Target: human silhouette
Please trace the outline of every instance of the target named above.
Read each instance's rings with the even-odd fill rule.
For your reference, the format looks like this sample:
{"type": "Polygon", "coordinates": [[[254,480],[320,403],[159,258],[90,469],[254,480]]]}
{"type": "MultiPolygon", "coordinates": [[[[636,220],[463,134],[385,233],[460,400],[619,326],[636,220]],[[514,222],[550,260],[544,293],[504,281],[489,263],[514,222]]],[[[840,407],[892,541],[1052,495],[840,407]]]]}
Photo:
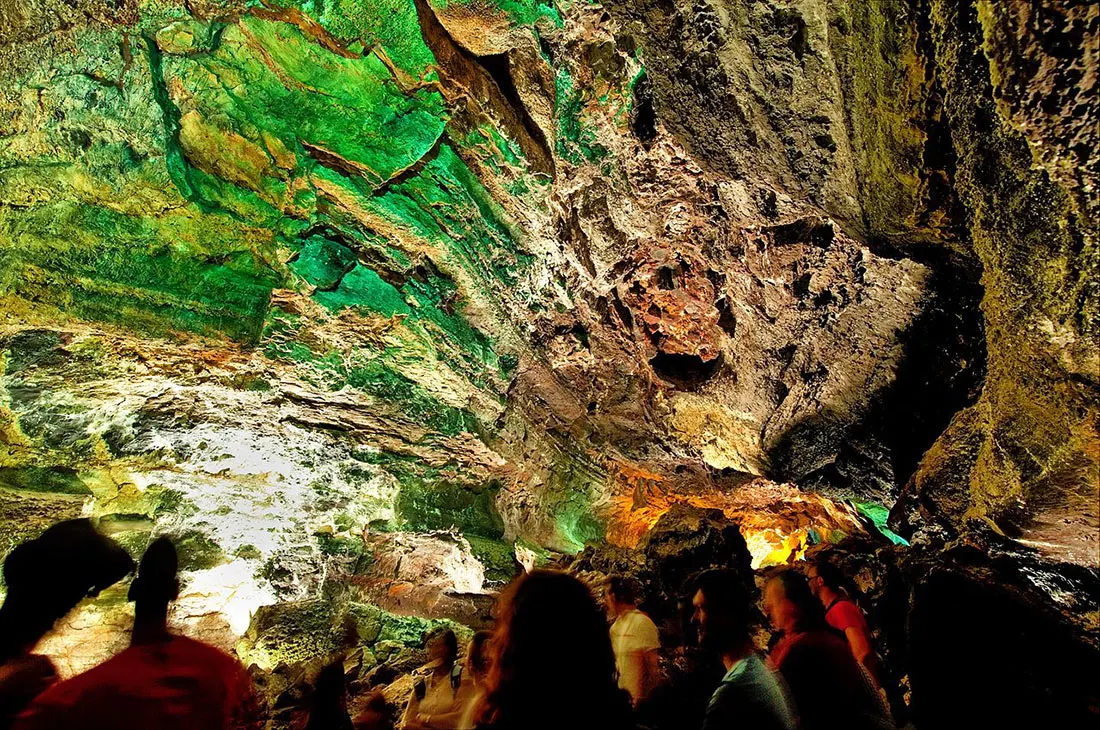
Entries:
{"type": "Polygon", "coordinates": [[[449,629],[442,629],[429,635],[426,642],[430,661],[418,670],[414,677],[414,691],[408,703],[402,723],[403,730],[454,730],[458,727],[466,702],[470,687],[462,685],[461,668],[457,665],[458,653],[457,636],[449,629]]]}
{"type": "Polygon", "coordinates": [[[352,730],[352,724],[347,707],[347,691],[343,661],[343,656],[323,667],[318,675],[315,687],[311,712],[304,730],[352,730]]]}
{"type": "Polygon", "coordinates": [[[678,635],[683,644],[667,652],[667,674],[646,701],[637,706],[639,725],[649,730],[694,730],[702,726],[708,704],[714,689],[727,672],[718,656],[698,645],[697,632],[692,623],[694,588],[689,586],[690,590],[677,596],[677,612],[680,625],[678,635]]]}
{"type": "Polygon", "coordinates": [[[894,726],[870,679],[853,657],[843,636],[826,625],[823,606],[813,595],[805,578],[790,569],[771,578],[765,586],[764,597],[765,609],[773,628],[781,637],[770,653],[769,660],[785,679],[800,716],[803,730],[828,730],[841,727],[853,730],[886,730],[894,726]]]}
{"type": "Polygon", "coordinates": [[[809,566],[807,576],[809,585],[814,595],[824,607],[826,622],[833,628],[844,635],[854,657],[861,663],[878,686],[885,686],[882,668],[874,649],[868,624],[862,611],[844,588],[845,576],[836,566],[825,560],[819,560],[809,566]]]}
{"type": "Polygon", "coordinates": [[[37,697],[15,723],[16,730],[59,730],[67,727],[88,730],[257,730],[260,726],[251,679],[242,666],[226,653],[192,639],[171,633],[167,620],[169,605],[178,597],[177,554],[171,541],[163,537],[153,541],[142,558],[138,574],[130,586],[129,597],[135,604],[135,617],[130,647],[102,664],[74,678],[55,685],[37,697]]]}
{"type": "Polygon", "coordinates": [[[478,730],[626,730],[633,727],[629,695],[618,687],[615,669],[615,660],[604,614],[587,586],[571,575],[551,570],[535,570],[518,579],[502,596],[495,635],[492,642],[493,660],[487,685],[487,693],[479,715],[478,730]]]}
{"type": "Polygon", "coordinates": [[[628,691],[634,704],[638,705],[648,697],[659,681],[658,654],[660,643],[658,630],[651,618],[637,607],[640,601],[640,588],[637,581],[623,576],[614,575],[609,579],[605,591],[606,606],[614,620],[610,630],[612,644],[615,655],[620,687],[628,691]]]}
{"type": "Polygon", "coordinates": [[[57,622],[86,597],[95,595],[133,570],[133,560],[116,542],[98,533],[87,518],[59,522],[46,530],[37,538],[24,542],[11,551],[5,561],[3,571],[7,592],[0,614],[0,730],[9,728],[17,715],[38,695],[57,680],[55,668],[47,657],[33,653],[35,647],[57,622]]]}
{"type": "Polygon", "coordinates": [[[380,690],[375,690],[368,695],[362,704],[361,709],[354,721],[354,730],[394,730],[395,725],[394,710],[380,690]]]}
{"type": "Polygon", "coordinates": [[[462,682],[468,683],[469,690],[463,693],[465,698],[460,720],[458,724],[458,730],[473,730],[476,726],[475,715],[484,699],[491,658],[490,654],[492,633],[488,631],[478,631],[473,636],[468,647],[462,674],[462,682]]]}
{"type": "Polygon", "coordinates": [[[782,682],[757,654],[750,635],[750,621],[753,611],[751,598],[740,575],[731,570],[707,570],[694,580],[693,617],[701,645],[714,651],[721,657],[726,673],[710,700],[702,727],[707,730],[794,730],[797,724],[795,711],[782,682]]]}

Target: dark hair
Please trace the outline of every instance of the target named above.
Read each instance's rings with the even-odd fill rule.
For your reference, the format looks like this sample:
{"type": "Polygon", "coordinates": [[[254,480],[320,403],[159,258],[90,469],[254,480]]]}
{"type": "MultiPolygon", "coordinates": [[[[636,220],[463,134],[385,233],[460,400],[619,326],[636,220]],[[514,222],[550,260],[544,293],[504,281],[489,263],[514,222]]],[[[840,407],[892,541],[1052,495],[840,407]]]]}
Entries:
{"type": "Polygon", "coordinates": [[[798,618],[797,626],[799,630],[804,631],[820,629],[826,626],[824,608],[819,600],[814,596],[807,580],[803,575],[793,570],[788,569],[778,573],[771,578],[769,582],[773,581],[777,582],[782,586],[785,598],[796,607],[798,618]]]}
{"type": "Polygon", "coordinates": [[[347,694],[344,667],[344,657],[340,656],[321,669],[317,677],[311,712],[305,730],[329,730],[346,726],[349,719],[346,707],[347,694]]]}
{"type": "Polygon", "coordinates": [[[483,725],[491,728],[533,730],[559,730],[565,727],[616,730],[630,726],[630,707],[627,695],[618,688],[614,656],[604,614],[587,586],[575,577],[558,571],[536,570],[517,580],[503,595],[493,647],[494,661],[489,675],[487,693],[480,720],[483,725]],[[570,702],[545,702],[546,698],[569,696],[570,702]],[[577,710],[582,707],[588,722],[578,722],[577,710]]]}
{"type": "Polygon", "coordinates": [[[24,542],[12,550],[5,560],[3,571],[7,592],[0,614],[0,661],[5,661],[19,652],[21,647],[38,640],[53,627],[54,623],[70,611],[85,597],[97,594],[133,570],[134,562],[127,552],[113,540],[97,532],[88,519],[61,521],[47,529],[37,538],[24,542]]]}
{"type": "Polygon", "coordinates": [[[489,651],[492,633],[488,631],[478,631],[472,637],[466,661],[467,667],[473,675],[479,678],[486,677],[491,665],[491,659],[489,651]]]}
{"type": "Polygon", "coordinates": [[[162,536],[152,542],[142,556],[137,577],[132,581],[129,591],[129,598],[136,603],[147,603],[151,605],[165,605],[178,598],[179,586],[177,579],[178,565],[178,556],[175,546],[169,538],[162,536]]]}
{"type": "Polygon", "coordinates": [[[382,691],[375,689],[370,692],[362,703],[359,714],[354,723],[355,730],[391,730],[394,726],[394,708],[386,699],[382,691]],[[363,724],[367,712],[374,716],[370,725],[363,724]]]}
{"type": "Polygon", "coordinates": [[[736,571],[725,569],[709,569],[696,576],[692,582],[692,596],[696,592],[702,592],[707,605],[708,612],[724,615],[730,619],[731,639],[742,640],[749,638],[749,627],[754,614],[752,597],[745,585],[742,575],[736,571]]]}
{"type": "Polygon", "coordinates": [[[392,713],[392,707],[386,699],[385,695],[381,690],[375,689],[368,694],[363,704],[363,709],[381,713],[392,713]]]}
{"type": "Polygon", "coordinates": [[[447,649],[448,655],[448,664],[452,666],[458,657],[459,647],[457,637],[453,630],[449,628],[440,628],[428,632],[425,637],[425,646],[436,640],[441,641],[447,649]]]}
{"type": "Polygon", "coordinates": [[[848,578],[840,568],[827,559],[820,558],[813,563],[813,568],[826,586],[836,591],[845,591],[848,587],[848,578]]]}
{"type": "Polygon", "coordinates": [[[637,579],[630,577],[616,574],[609,577],[607,584],[607,589],[617,602],[632,605],[636,605],[641,601],[642,595],[641,585],[637,579]]]}

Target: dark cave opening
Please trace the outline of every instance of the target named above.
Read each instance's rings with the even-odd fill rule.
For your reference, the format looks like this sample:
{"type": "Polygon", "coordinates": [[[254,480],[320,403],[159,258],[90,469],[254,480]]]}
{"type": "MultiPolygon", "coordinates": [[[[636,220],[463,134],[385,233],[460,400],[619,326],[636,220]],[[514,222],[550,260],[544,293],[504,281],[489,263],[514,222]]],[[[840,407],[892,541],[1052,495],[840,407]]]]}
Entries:
{"type": "Polygon", "coordinates": [[[649,362],[655,373],[663,380],[683,390],[693,390],[697,389],[713,378],[720,370],[723,360],[721,355],[707,361],[699,355],[691,354],[667,353],[659,351],[649,362]]]}
{"type": "Polygon", "coordinates": [[[654,104],[651,82],[647,74],[643,72],[634,84],[633,93],[633,107],[631,111],[630,126],[636,138],[647,148],[653,143],[657,136],[657,117],[654,104]]]}

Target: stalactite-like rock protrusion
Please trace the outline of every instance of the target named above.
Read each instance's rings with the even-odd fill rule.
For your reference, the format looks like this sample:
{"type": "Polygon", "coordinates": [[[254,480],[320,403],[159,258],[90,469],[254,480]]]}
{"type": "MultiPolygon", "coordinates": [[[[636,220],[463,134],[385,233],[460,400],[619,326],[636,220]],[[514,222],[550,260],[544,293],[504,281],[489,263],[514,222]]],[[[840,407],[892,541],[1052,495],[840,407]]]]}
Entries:
{"type": "MultiPolygon", "coordinates": [[[[185,616],[197,633],[227,644],[247,631],[255,655],[275,662],[286,627],[302,620],[327,638],[297,643],[284,690],[292,693],[301,668],[341,644],[317,613],[357,617],[368,600],[444,618],[473,616],[514,569],[591,546],[632,548],[667,514],[710,507],[741,523],[755,564],[786,561],[817,542],[872,535],[912,543],[914,565],[965,546],[1015,541],[998,559],[1063,575],[1096,568],[1100,300],[1096,286],[1097,9],[1049,2],[649,0],[555,3],[544,0],[367,0],[116,3],[0,2],[0,538],[17,542],[63,514],[86,513],[137,553],[155,533],[179,537],[193,590],[185,616]],[[399,560],[416,549],[439,560],[399,560]]],[[[933,617],[956,576],[981,581],[985,568],[966,567],[944,584],[915,569],[905,574],[933,617]]],[[[79,669],[81,640],[61,634],[50,649],[79,669]]],[[[1062,616],[1080,613],[1058,590],[1043,598],[1024,591],[1062,616]]],[[[375,643],[380,672],[388,671],[411,655],[375,643]]],[[[99,603],[76,626],[114,625],[99,603]]]]}

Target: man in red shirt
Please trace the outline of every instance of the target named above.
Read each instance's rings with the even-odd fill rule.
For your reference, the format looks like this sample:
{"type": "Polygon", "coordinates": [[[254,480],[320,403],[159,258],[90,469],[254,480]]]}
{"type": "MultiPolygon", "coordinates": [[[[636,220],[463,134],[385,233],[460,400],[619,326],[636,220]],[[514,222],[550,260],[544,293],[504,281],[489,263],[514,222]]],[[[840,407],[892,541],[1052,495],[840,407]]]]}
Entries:
{"type": "Polygon", "coordinates": [[[170,633],[167,624],[168,605],[178,597],[177,554],[168,538],[159,538],[147,549],[129,593],[136,606],[131,646],[95,669],[54,686],[38,697],[18,719],[13,730],[59,730],[78,727],[89,730],[259,730],[260,721],[250,677],[238,661],[221,651],[197,641],[170,633]]]}
{"type": "Polygon", "coordinates": [[[862,611],[844,591],[843,587],[844,575],[831,563],[821,560],[809,566],[807,577],[811,590],[825,608],[825,621],[834,629],[844,635],[853,655],[867,671],[878,687],[882,688],[881,666],[873,647],[869,627],[862,611]]]}
{"type": "Polygon", "coordinates": [[[58,680],[55,667],[48,657],[33,652],[36,646],[58,621],[89,595],[95,595],[133,571],[134,563],[126,550],[109,538],[98,533],[87,518],[61,521],[47,529],[38,537],[20,544],[9,553],[4,561],[3,576],[7,592],[0,610],[0,730],[8,730],[17,716],[38,695],[58,680]]]}

